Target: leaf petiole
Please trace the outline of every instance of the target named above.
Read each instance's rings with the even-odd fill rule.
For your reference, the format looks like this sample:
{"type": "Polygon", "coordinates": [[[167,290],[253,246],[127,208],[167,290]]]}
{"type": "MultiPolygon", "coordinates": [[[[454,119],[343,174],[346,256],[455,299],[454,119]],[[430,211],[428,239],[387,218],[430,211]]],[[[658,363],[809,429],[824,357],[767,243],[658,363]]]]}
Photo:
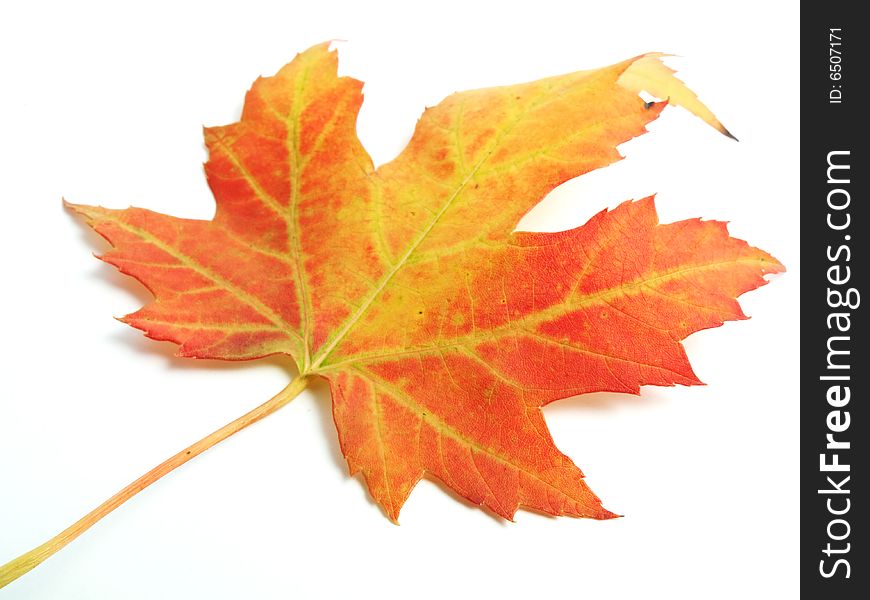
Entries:
{"type": "Polygon", "coordinates": [[[135,495],[180,466],[241,430],[271,414],[291,402],[307,385],[307,376],[297,376],[291,383],[271,399],[184,449],[143,475],[66,529],[46,542],[0,567],[0,589],[31,570],[75,539],[103,518],[135,495]]]}

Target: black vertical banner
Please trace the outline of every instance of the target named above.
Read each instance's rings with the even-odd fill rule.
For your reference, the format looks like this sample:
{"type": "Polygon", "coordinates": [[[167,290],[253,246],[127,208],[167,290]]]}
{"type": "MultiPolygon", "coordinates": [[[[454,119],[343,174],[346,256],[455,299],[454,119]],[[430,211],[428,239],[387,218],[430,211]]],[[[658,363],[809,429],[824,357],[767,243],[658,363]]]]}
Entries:
{"type": "Polygon", "coordinates": [[[870,265],[867,256],[867,239],[870,235],[867,150],[870,114],[864,89],[870,64],[866,43],[870,32],[859,13],[862,3],[815,2],[802,5],[800,57],[801,144],[801,379],[801,589],[807,598],[867,598],[870,588],[870,563],[867,551],[868,473],[866,468],[870,433],[866,404],[870,399],[870,337],[867,330],[869,294],[866,284],[870,265]]]}

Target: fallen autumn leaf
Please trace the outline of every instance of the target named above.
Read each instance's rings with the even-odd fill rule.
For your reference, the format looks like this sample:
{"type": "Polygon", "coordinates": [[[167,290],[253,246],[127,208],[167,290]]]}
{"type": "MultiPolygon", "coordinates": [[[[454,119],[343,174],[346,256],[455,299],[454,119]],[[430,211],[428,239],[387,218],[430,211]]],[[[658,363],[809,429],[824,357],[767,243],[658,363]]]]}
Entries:
{"type": "Polygon", "coordinates": [[[582,472],[554,446],[539,408],[552,401],[594,391],[638,393],[641,385],[698,384],[679,340],[696,331],[744,317],[735,297],[765,283],[764,275],[784,270],[769,254],[729,236],[724,223],[695,219],[659,225],[652,198],[626,202],[613,210],[600,212],[582,227],[558,233],[514,232],[517,221],[558,184],[620,159],[616,146],[646,131],[669,101],[646,103],[637,94],[643,90],[688,109],[725,135],[734,137],[654,53],[607,67],[516,85],[454,94],[424,113],[406,150],[395,160],[376,169],[355,134],[363,83],[337,74],[337,56],[325,43],[305,51],[273,77],[258,79],[248,93],[240,122],[204,130],[210,157],[205,170],[218,207],[213,221],[181,219],[137,208],[118,210],[67,204],[114,247],[100,258],[147,285],[155,300],[122,320],[155,339],[177,343],[181,357],[248,361],[277,353],[292,356],[300,375],[274,398],[167,460],[50,541],[0,568],[0,588],[20,577],[145,487],[220,441],[290,402],[317,375],[331,385],[335,425],[352,474],[361,471],[373,497],[393,521],[416,483],[428,472],[464,497],[510,520],[520,505],[550,514],[604,519],[614,517],[585,484],[582,472]]]}

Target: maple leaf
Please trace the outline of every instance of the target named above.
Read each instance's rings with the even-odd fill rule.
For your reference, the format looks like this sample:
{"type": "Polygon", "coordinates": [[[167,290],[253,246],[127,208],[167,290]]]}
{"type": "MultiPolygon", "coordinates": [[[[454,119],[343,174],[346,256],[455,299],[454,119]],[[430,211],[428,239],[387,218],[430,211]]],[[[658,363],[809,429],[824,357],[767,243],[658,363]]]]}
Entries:
{"type": "Polygon", "coordinates": [[[641,89],[685,107],[728,136],[729,132],[654,53],[601,69],[573,73],[524,84],[457,93],[424,112],[405,151],[377,170],[355,134],[363,83],[337,74],[337,57],[325,43],[303,52],[274,76],[258,79],[248,93],[240,122],[204,130],[210,158],[204,168],[218,208],[211,221],[181,219],[138,208],[119,210],[68,204],[114,247],[100,258],[145,284],[155,300],[122,320],[155,339],[174,342],[183,357],[247,361],[274,354],[291,355],[301,374],[286,390],[259,408],[166,462],[159,473],[132,485],[137,490],[222,439],[289,402],[313,375],[329,380],[340,445],[353,473],[361,472],[374,498],[393,521],[416,483],[428,472],[467,499],[510,520],[520,505],[549,514],[605,519],[613,516],[586,485],[581,470],[555,447],[539,409],[554,400],[595,391],[638,393],[641,385],[699,384],[679,341],[696,331],[744,317],[735,297],[765,283],[764,275],[784,270],[774,257],[728,235],[724,223],[695,219],[659,225],[652,198],[626,202],[573,230],[555,233],[515,232],[517,221],[558,184],[621,159],[615,147],[645,132],[669,102],[645,102],[637,95],[641,89]]]}

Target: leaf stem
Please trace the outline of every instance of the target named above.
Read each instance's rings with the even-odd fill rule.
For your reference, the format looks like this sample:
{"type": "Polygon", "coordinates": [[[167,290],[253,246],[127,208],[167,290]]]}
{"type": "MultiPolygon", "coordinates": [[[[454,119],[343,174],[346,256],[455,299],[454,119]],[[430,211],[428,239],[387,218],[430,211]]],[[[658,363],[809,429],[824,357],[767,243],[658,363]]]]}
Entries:
{"type": "Polygon", "coordinates": [[[291,402],[307,385],[307,376],[297,376],[289,385],[271,399],[184,449],[128,485],[88,514],[48,541],[0,567],[0,589],[31,570],[75,539],[103,518],[135,495],[180,466],[241,430],[269,415],[291,402]]]}

